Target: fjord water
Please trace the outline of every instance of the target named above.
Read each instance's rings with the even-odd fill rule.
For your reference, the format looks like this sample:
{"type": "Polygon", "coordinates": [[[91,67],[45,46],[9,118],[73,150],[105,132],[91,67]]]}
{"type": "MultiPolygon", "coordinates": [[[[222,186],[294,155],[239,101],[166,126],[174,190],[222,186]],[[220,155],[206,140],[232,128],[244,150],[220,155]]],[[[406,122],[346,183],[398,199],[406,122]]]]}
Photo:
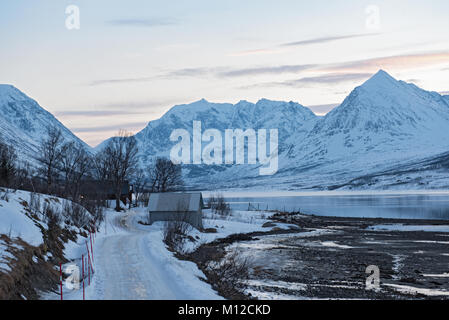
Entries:
{"type": "Polygon", "coordinates": [[[431,192],[403,193],[372,193],[368,194],[347,192],[343,193],[329,193],[323,192],[296,194],[292,195],[288,193],[278,193],[274,195],[268,192],[259,194],[236,196],[236,193],[224,193],[225,198],[230,204],[232,209],[239,210],[257,209],[264,210],[283,210],[291,212],[301,211],[303,213],[324,216],[346,217],[377,218],[418,219],[449,220],[449,191],[445,192],[431,192]]]}

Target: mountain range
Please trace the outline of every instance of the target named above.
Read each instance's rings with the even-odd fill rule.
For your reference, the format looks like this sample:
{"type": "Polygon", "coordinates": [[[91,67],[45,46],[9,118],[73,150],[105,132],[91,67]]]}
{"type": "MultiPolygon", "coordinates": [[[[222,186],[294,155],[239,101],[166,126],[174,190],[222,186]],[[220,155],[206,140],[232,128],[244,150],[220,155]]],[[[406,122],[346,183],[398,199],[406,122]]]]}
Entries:
{"type": "MultiPolygon", "coordinates": [[[[216,129],[222,132],[227,129],[279,129],[279,170],[274,176],[259,176],[259,165],[184,165],[185,184],[192,188],[206,189],[296,190],[311,189],[449,189],[449,97],[421,89],[415,85],[397,80],[381,70],[360,86],[354,89],[340,105],[323,117],[316,116],[310,109],[295,102],[272,101],[263,99],[254,104],[246,101],[241,101],[236,104],[218,104],[202,100],[189,104],[175,106],[159,119],[152,121],[141,131],[135,135],[138,142],[140,164],[145,170],[157,157],[168,156],[174,144],[169,138],[174,129],[184,129],[191,133],[193,121],[201,121],[203,130],[216,129]]],[[[31,99],[12,86],[0,85],[0,127],[2,137],[16,146],[26,159],[31,159],[48,124],[60,128],[65,138],[79,143],[94,152],[102,148],[107,141],[92,149],[81,141],[55,118],[31,99]]]]}

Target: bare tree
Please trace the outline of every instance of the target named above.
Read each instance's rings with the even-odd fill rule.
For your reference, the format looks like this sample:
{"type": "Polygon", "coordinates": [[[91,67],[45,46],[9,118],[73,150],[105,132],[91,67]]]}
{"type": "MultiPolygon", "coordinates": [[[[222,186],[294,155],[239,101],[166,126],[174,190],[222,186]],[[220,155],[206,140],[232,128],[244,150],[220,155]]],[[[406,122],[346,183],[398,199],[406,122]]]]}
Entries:
{"type": "Polygon", "coordinates": [[[74,142],[70,142],[65,144],[62,148],[61,163],[61,171],[63,172],[65,180],[65,190],[66,196],[70,195],[75,202],[80,194],[80,190],[82,179],[87,176],[91,168],[91,159],[87,152],[83,147],[84,146],[79,145],[74,142]]]}
{"type": "Polygon", "coordinates": [[[6,187],[10,187],[12,183],[17,172],[17,155],[15,149],[11,146],[4,143],[0,141],[0,183],[6,187]]]}
{"type": "Polygon", "coordinates": [[[101,152],[98,157],[101,163],[99,169],[101,174],[104,174],[103,179],[111,181],[114,190],[116,201],[116,211],[120,211],[120,200],[123,186],[127,180],[130,180],[137,169],[138,160],[137,156],[138,150],[136,138],[131,133],[121,130],[117,137],[111,138],[107,145],[101,152]]]}
{"type": "Polygon", "coordinates": [[[174,191],[181,188],[183,184],[182,175],[182,169],[180,165],[175,165],[171,160],[164,158],[158,158],[153,168],[150,169],[150,176],[151,188],[152,192],[165,192],[174,191]]]}
{"type": "Polygon", "coordinates": [[[147,191],[148,187],[148,178],[144,171],[140,168],[136,170],[136,171],[133,178],[133,183],[135,198],[135,204],[137,207],[139,202],[143,202],[143,196],[146,191],[147,191]]]}
{"type": "Polygon", "coordinates": [[[42,140],[39,148],[40,156],[37,157],[37,159],[40,164],[40,172],[44,177],[46,181],[47,187],[47,192],[51,193],[54,182],[58,175],[59,168],[62,155],[63,138],[60,130],[50,126],[47,130],[47,137],[42,140]]]}

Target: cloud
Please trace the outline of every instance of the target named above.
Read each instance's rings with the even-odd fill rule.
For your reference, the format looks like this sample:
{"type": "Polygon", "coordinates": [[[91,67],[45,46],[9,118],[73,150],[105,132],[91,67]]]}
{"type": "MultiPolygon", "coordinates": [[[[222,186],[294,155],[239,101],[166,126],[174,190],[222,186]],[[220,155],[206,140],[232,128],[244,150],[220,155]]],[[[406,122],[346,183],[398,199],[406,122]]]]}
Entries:
{"type": "Polygon", "coordinates": [[[53,114],[58,117],[67,119],[74,117],[103,118],[109,118],[116,119],[121,116],[135,115],[154,116],[160,116],[170,107],[183,101],[172,99],[166,99],[168,100],[128,101],[122,102],[120,101],[112,102],[91,107],[90,110],[80,110],[77,108],[64,108],[68,111],[58,111],[53,114]]]}
{"type": "Polygon", "coordinates": [[[421,80],[417,79],[408,79],[406,80],[405,81],[405,82],[418,84],[421,83],[421,80]]]}
{"type": "Polygon", "coordinates": [[[271,54],[285,52],[285,50],[279,49],[257,49],[255,50],[249,50],[233,53],[229,54],[229,56],[235,57],[252,55],[271,54]]]}
{"type": "Polygon", "coordinates": [[[148,82],[155,79],[153,78],[155,77],[135,77],[137,78],[133,78],[113,79],[108,79],[92,81],[89,85],[91,86],[95,86],[107,84],[118,84],[131,83],[148,82]]]}
{"type": "Polygon", "coordinates": [[[342,40],[357,38],[367,37],[380,35],[380,33],[368,33],[364,34],[355,34],[343,35],[324,37],[314,38],[285,43],[277,45],[271,48],[248,50],[230,54],[230,56],[246,56],[250,55],[271,54],[286,52],[285,51],[286,48],[305,46],[316,44],[320,44],[325,43],[342,40]]]}
{"type": "Polygon", "coordinates": [[[315,114],[320,115],[324,115],[326,114],[339,105],[339,103],[335,103],[331,104],[327,104],[317,105],[308,106],[308,108],[312,110],[315,114]]]}
{"type": "Polygon", "coordinates": [[[285,43],[280,45],[282,47],[291,47],[304,46],[314,44],[319,44],[324,43],[341,40],[364,37],[374,36],[381,35],[378,33],[370,33],[368,34],[358,34],[344,35],[338,36],[324,37],[305,40],[298,41],[294,42],[285,43]]]}
{"type": "Polygon", "coordinates": [[[219,73],[218,76],[223,77],[233,77],[250,76],[268,74],[276,74],[291,73],[295,73],[314,68],[317,65],[313,65],[286,65],[278,66],[256,67],[252,68],[236,69],[224,72],[219,73]]]}
{"type": "Polygon", "coordinates": [[[271,66],[235,69],[228,67],[202,68],[204,67],[192,68],[187,68],[169,71],[155,76],[128,78],[105,79],[92,81],[88,84],[91,86],[95,86],[111,84],[129,84],[134,83],[149,82],[157,80],[169,80],[175,78],[194,77],[199,77],[203,78],[207,76],[219,78],[225,78],[251,76],[269,74],[274,74],[295,73],[314,68],[318,65],[313,65],[291,65],[271,66]]]}
{"type": "Polygon", "coordinates": [[[84,111],[70,111],[54,112],[55,116],[65,117],[74,116],[100,117],[115,116],[123,115],[136,114],[140,114],[143,112],[137,112],[126,110],[113,110],[115,111],[107,110],[86,110],[84,111]]]}
{"type": "Polygon", "coordinates": [[[371,72],[375,72],[380,69],[390,70],[392,69],[399,70],[403,70],[420,67],[435,65],[449,62],[449,51],[440,51],[438,52],[431,52],[411,54],[407,54],[375,58],[353,61],[330,65],[321,69],[322,71],[331,72],[352,72],[356,71],[371,72]]]}
{"type": "Polygon", "coordinates": [[[227,68],[223,67],[209,68],[197,67],[199,68],[187,68],[170,71],[164,74],[158,76],[158,78],[162,78],[167,79],[165,78],[182,77],[196,77],[200,76],[201,77],[215,74],[227,69],[227,68]]]}
{"type": "Polygon", "coordinates": [[[253,85],[248,86],[240,87],[240,89],[247,89],[261,87],[277,87],[281,86],[294,87],[303,87],[314,84],[334,84],[346,82],[351,82],[361,80],[366,80],[373,75],[370,73],[343,73],[339,74],[329,74],[317,76],[309,77],[305,77],[298,79],[289,80],[278,82],[273,82],[261,83],[253,85]]]}
{"type": "Polygon", "coordinates": [[[122,84],[141,83],[164,79],[169,79],[183,77],[203,77],[208,75],[212,75],[227,69],[223,68],[200,68],[187,68],[169,71],[162,74],[151,76],[123,78],[108,79],[96,80],[89,83],[90,86],[96,86],[110,84],[122,84]]]}
{"type": "Polygon", "coordinates": [[[179,23],[175,20],[170,18],[128,18],[124,19],[117,19],[106,21],[107,24],[115,26],[124,26],[145,27],[154,27],[174,25],[178,24],[179,23]]]}
{"type": "MultiPolygon", "coordinates": [[[[193,77],[206,77],[227,78],[251,76],[294,73],[298,73],[309,70],[326,73],[322,76],[305,78],[292,81],[286,81],[283,85],[290,85],[304,83],[320,83],[341,82],[366,78],[366,74],[376,73],[379,69],[392,70],[405,70],[420,67],[425,67],[449,62],[449,51],[443,51],[441,52],[434,52],[407,54],[350,61],[338,63],[322,64],[289,65],[267,66],[258,66],[246,68],[218,67],[196,67],[173,70],[154,76],[136,77],[117,79],[107,79],[92,81],[89,85],[93,86],[109,84],[119,84],[147,82],[164,79],[165,80],[170,80],[174,78],[193,77]]],[[[245,88],[254,87],[266,86],[270,84],[256,84],[245,88]]]]}
{"type": "MultiPolygon", "coordinates": [[[[322,72],[326,74],[322,75],[278,82],[261,83],[240,87],[240,89],[248,89],[262,87],[268,87],[283,86],[296,87],[314,84],[333,84],[345,82],[362,81],[367,79],[380,69],[391,70],[405,70],[420,67],[425,67],[449,62],[449,51],[432,52],[407,54],[351,61],[333,64],[311,65],[303,70],[312,69],[317,72],[322,72]]],[[[273,68],[270,70],[274,71],[277,69],[273,68]]],[[[262,67],[260,71],[264,70],[262,67]]]]}
{"type": "Polygon", "coordinates": [[[86,133],[99,132],[118,131],[121,129],[133,129],[141,127],[145,127],[148,123],[149,122],[127,122],[129,123],[124,123],[116,125],[99,126],[89,127],[83,127],[71,128],[71,130],[75,133],[86,133]]]}
{"type": "Polygon", "coordinates": [[[283,85],[295,87],[303,85],[312,84],[327,84],[331,83],[332,84],[362,80],[365,80],[371,77],[373,75],[370,73],[345,73],[341,74],[329,74],[318,76],[310,77],[306,77],[295,80],[289,80],[279,83],[283,85]]]}

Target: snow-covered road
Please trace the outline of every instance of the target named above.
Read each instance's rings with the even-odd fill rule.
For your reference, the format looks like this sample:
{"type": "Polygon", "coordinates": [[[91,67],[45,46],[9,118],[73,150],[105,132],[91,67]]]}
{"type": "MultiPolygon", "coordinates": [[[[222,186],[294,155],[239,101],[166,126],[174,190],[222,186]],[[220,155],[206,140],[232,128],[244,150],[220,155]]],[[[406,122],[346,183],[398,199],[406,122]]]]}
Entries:
{"type": "MultiPolygon", "coordinates": [[[[102,229],[101,235],[96,238],[94,248],[94,264],[95,274],[91,285],[86,288],[86,300],[173,300],[182,299],[191,300],[222,299],[210,286],[199,278],[204,276],[194,263],[178,260],[166,248],[162,241],[162,229],[160,225],[150,226],[144,226],[137,223],[142,212],[138,208],[125,213],[119,214],[110,211],[106,220],[107,235],[102,229]]],[[[82,287],[80,290],[64,293],[64,299],[82,299],[82,287]]]]}
{"type": "Polygon", "coordinates": [[[160,250],[160,237],[153,234],[159,231],[143,231],[135,227],[135,212],[131,212],[122,217],[118,217],[113,220],[116,229],[122,229],[119,234],[104,238],[96,245],[97,255],[96,267],[98,279],[95,283],[96,291],[108,300],[125,299],[133,300],[164,299],[195,299],[194,292],[187,292],[173,276],[160,260],[160,250]],[[152,238],[159,243],[155,247],[150,242],[152,238]]]}

